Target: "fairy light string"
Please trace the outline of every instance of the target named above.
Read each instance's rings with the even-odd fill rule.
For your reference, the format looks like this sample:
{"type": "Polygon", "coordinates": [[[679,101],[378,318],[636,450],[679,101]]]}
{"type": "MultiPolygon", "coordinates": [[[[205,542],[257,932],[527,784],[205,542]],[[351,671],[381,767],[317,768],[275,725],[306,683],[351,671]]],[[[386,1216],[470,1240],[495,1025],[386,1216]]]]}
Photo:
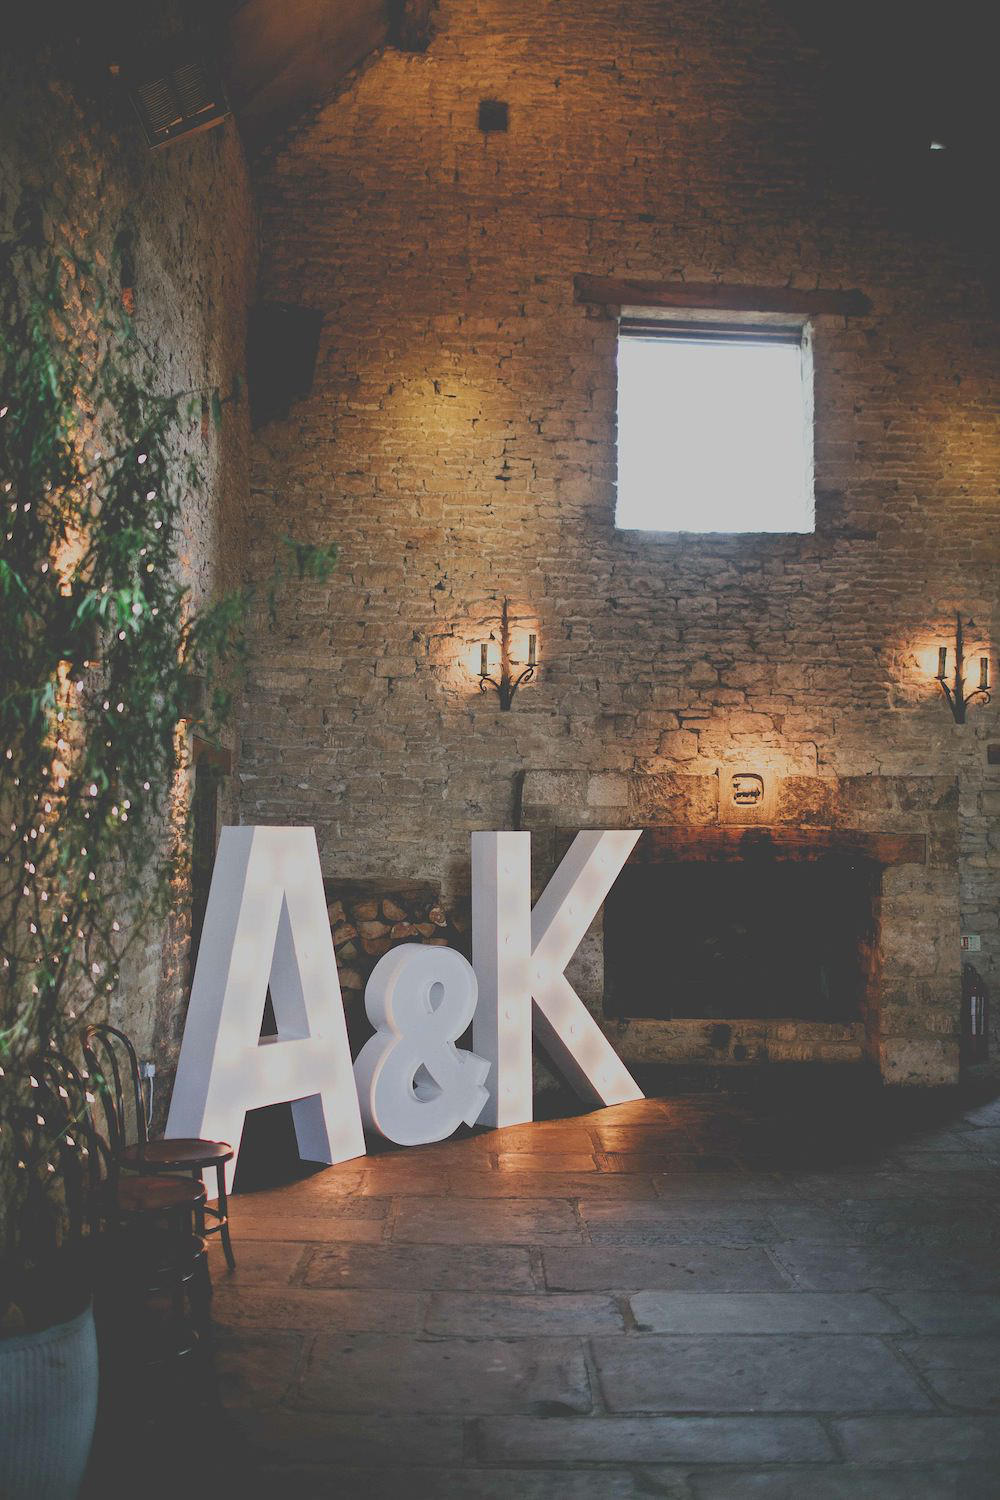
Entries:
{"type": "MultiPolygon", "coordinates": [[[[204,483],[193,455],[200,447],[201,392],[164,393],[152,357],[105,281],[71,252],[25,252],[0,260],[0,626],[0,1190],[7,1171],[16,1172],[15,1111],[24,1108],[28,1060],[51,1044],[70,1052],[76,1031],[113,996],[125,957],[150,916],[166,907],[174,863],[183,856],[166,803],[178,771],[178,728],[205,682],[203,734],[211,734],[226,705],[222,684],[228,660],[237,654],[245,601],[236,596],[197,610],[181,575],[182,512],[204,483]]],[[[48,1110],[34,1115],[34,1165],[47,1176],[62,1151],[79,1145],[76,1131],[51,1133],[48,1110]]],[[[213,392],[213,408],[221,417],[222,399],[213,392]]]]}
{"type": "MultiPolygon", "coordinates": [[[[197,608],[182,577],[183,516],[205,487],[198,459],[205,402],[218,428],[226,401],[242,401],[241,390],[164,392],[155,361],[111,286],[112,267],[100,274],[71,250],[21,248],[0,258],[0,991],[0,1254],[17,1205],[3,1207],[6,1175],[15,1172],[11,1125],[16,1086],[26,1078],[27,1062],[51,1043],[66,1052],[96,1006],[102,1014],[113,997],[130,945],[185,894],[190,809],[184,760],[190,729],[212,738],[228,709],[227,681],[245,653],[248,595],[236,592],[209,606],[197,608]]],[[[300,579],[325,580],[335,563],[335,547],[285,541],[300,579]]],[[[272,615],[283,562],[277,562],[268,599],[272,615]]]]}

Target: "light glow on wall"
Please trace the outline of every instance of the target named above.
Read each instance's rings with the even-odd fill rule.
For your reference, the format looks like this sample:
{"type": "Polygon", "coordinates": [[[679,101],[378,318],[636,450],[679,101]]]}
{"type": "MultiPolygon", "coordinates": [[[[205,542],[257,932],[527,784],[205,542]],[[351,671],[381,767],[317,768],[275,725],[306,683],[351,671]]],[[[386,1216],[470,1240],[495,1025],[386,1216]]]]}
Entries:
{"type": "Polygon", "coordinates": [[[620,529],[728,533],[814,531],[811,467],[810,408],[803,373],[803,350],[798,343],[711,340],[703,343],[682,338],[621,336],[618,357],[618,482],[616,524],[620,529]]]}

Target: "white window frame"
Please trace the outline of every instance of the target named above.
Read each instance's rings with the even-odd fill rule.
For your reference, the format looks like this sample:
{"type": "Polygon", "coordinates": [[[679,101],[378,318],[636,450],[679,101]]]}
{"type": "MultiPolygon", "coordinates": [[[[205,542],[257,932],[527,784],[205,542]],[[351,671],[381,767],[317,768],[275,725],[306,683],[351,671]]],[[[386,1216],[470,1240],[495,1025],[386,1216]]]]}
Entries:
{"type": "MultiPolygon", "coordinates": [[[[792,343],[800,349],[801,363],[804,460],[803,471],[803,504],[811,524],[792,530],[755,527],[751,524],[736,530],[714,531],[695,528],[646,529],[618,523],[618,478],[620,470],[616,437],[616,473],[614,527],[617,535],[635,538],[675,538],[762,536],[808,536],[815,535],[813,331],[810,319],[786,314],[695,309],[624,307],[620,309],[616,354],[624,338],[674,339],[685,342],[710,343],[792,343]]],[[[616,423],[620,411],[616,399],[616,423]]]]}

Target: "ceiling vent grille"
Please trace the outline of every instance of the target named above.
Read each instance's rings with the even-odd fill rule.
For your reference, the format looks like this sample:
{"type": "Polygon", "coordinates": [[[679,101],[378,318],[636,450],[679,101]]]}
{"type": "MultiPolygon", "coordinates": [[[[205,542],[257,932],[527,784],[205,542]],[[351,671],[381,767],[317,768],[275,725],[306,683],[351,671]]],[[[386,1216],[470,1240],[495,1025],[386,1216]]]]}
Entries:
{"type": "Polygon", "coordinates": [[[221,123],[230,112],[220,78],[206,63],[198,59],[186,59],[161,75],[134,85],[129,93],[151,147],[158,147],[185,135],[211,128],[221,123]]]}

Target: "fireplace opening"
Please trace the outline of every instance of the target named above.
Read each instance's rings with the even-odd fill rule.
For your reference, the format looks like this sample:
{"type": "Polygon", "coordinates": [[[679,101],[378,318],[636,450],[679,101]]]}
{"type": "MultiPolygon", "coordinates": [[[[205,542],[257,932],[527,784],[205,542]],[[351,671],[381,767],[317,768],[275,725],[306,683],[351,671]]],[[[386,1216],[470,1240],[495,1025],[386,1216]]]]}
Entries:
{"type": "Polygon", "coordinates": [[[812,861],[748,857],[736,862],[693,861],[626,865],[607,897],[604,916],[605,1012],[613,1018],[700,1019],[800,1019],[835,1023],[863,1020],[874,961],[880,868],[875,862],[854,856],[832,854],[812,861]]]}

